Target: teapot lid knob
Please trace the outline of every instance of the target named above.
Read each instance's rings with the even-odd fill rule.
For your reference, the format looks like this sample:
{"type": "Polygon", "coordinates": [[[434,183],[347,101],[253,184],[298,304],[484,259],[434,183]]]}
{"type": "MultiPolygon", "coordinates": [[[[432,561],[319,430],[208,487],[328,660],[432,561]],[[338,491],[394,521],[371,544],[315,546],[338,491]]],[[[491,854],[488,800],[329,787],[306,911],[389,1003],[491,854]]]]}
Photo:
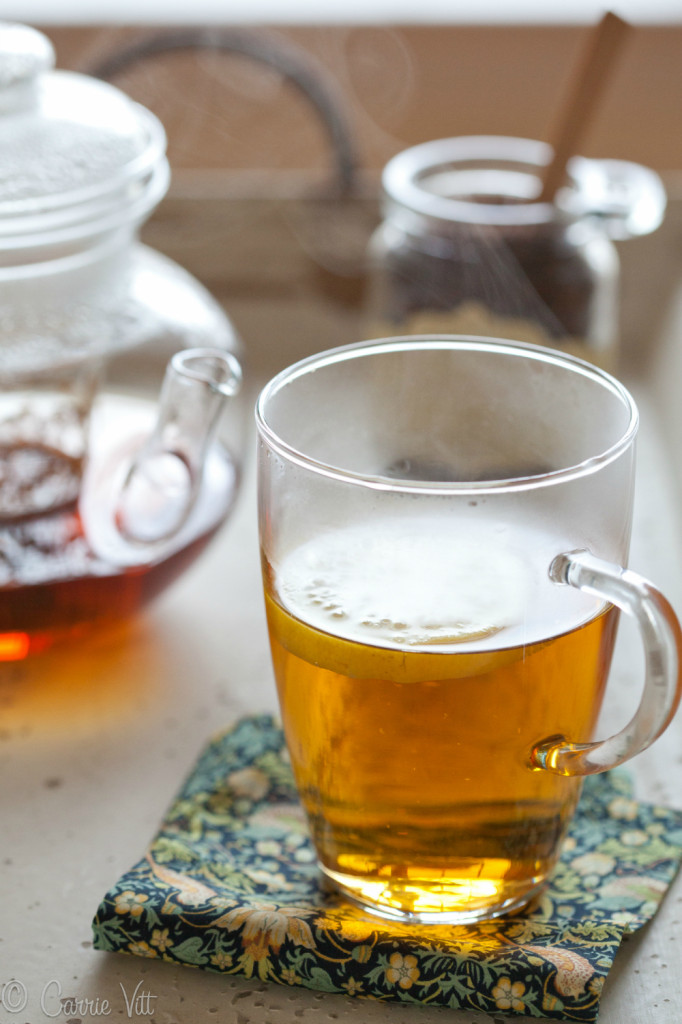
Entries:
{"type": "Polygon", "coordinates": [[[164,128],[153,115],[110,84],[74,71],[55,70],[55,54],[51,42],[40,32],[28,26],[0,21],[0,250],[0,254],[13,252],[12,260],[24,259],[28,249],[53,244],[61,245],[99,236],[105,231],[121,228],[125,222],[134,230],[166,192],[169,174],[165,153],[166,143],[164,128]]]}
{"type": "Polygon", "coordinates": [[[0,22],[0,113],[15,113],[33,106],[36,99],[36,84],[42,74],[51,70],[55,64],[55,54],[53,46],[46,36],[31,27],[16,23],[0,22]]]}

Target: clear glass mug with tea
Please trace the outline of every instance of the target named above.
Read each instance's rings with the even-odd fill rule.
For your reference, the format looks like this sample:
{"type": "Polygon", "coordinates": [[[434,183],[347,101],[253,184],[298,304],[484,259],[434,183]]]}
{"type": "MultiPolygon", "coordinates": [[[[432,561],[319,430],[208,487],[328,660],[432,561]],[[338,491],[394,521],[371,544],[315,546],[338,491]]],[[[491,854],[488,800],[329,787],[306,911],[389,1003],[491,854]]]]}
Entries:
{"type": "Polygon", "coordinates": [[[54,53],[47,37],[25,26],[0,23],[0,141],[4,167],[0,182],[0,661],[19,659],[93,622],[127,616],[172,580],[205,545],[221,524],[235,499],[240,417],[232,413],[233,442],[215,440],[222,408],[240,388],[239,341],[227,317],[203,287],[180,267],[140,242],[139,230],[169,188],[165,133],[157,119],[114,87],[83,75],[53,69],[54,53]]]}
{"type": "Polygon", "coordinates": [[[567,183],[551,202],[539,201],[543,175],[552,155],[551,147],[539,141],[505,136],[463,136],[429,141],[396,154],[383,170],[383,220],[370,241],[368,259],[367,335],[379,336],[446,332],[501,337],[550,346],[576,354],[612,372],[617,369],[620,337],[619,256],[614,242],[649,233],[660,225],[667,203],[661,179],[649,169],[627,161],[572,158],[567,165],[567,183]]]}
{"type": "Polygon", "coordinates": [[[268,627],[285,735],[322,872],[336,889],[372,911],[405,920],[465,922],[493,917],[522,906],[541,891],[556,861],[585,776],[614,767],[647,747],[667,725],[680,699],[681,630],[669,603],[649,582],[627,569],[638,414],[631,396],[614,378],[578,359],[540,347],[475,337],[425,336],[360,343],[311,357],[277,375],[258,400],[260,536],[268,627]],[[641,704],[626,729],[603,741],[592,737],[604,694],[620,610],[638,621],[645,653],[646,680],[641,704]]]}

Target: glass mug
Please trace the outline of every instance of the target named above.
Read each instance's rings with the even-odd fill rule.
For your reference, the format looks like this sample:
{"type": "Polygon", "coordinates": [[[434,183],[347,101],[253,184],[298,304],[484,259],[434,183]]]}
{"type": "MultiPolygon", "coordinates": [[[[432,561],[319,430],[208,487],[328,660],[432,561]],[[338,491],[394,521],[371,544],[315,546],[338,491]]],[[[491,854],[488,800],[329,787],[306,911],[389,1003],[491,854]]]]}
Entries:
{"type": "Polygon", "coordinates": [[[651,584],[627,569],[638,411],[628,391],[610,375],[576,358],[532,345],[471,337],[424,336],[363,342],[307,358],[276,376],[260,394],[256,413],[259,435],[259,516],[268,627],[286,741],[321,868],[336,889],[377,914],[412,921],[465,922],[491,918],[521,907],[541,891],[555,864],[585,776],[614,767],[647,747],[667,725],[680,699],[681,630],[669,603],[651,584]],[[591,741],[606,684],[620,609],[638,621],[645,652],[646,680],[640,707],[622,732],[601,742],[591,741]]]}

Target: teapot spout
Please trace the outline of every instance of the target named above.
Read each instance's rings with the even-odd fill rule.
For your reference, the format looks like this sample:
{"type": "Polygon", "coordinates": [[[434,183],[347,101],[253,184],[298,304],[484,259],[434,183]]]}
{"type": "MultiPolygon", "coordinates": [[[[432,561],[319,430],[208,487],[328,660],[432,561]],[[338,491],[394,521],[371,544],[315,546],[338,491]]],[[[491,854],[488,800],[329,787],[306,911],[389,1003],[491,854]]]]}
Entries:
{"type": "Polygon", "coordinates": [[[135,545],[152,545],[171,539],[185,523],[193,508],[200,490],[205,461],[226,401],[238,393],[242,380],[241,366],[233,354],[221,349],[195,348],[177,352],[168,363],[161,391],[158,419],[152,432],[135,455],[124,479],[116,504],[115,519],[117,530],[126,541],[135,545]]]}

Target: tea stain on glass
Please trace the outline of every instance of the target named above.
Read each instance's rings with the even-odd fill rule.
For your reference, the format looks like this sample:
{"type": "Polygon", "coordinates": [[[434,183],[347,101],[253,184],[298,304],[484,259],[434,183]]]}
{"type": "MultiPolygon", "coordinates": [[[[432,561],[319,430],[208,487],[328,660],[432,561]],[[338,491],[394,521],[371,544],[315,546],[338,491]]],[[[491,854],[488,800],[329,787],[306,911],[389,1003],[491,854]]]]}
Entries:
{"type": "Polygon", "coordinates": [[[78,496],[83,466],[83,459],[71,457],[61,451],[38,444],[23,443],[13,446],[0,446],[0,520],[10,520],[23,516],[31,516],[49,509],[63,507],[73,503],[78,496]]]}

